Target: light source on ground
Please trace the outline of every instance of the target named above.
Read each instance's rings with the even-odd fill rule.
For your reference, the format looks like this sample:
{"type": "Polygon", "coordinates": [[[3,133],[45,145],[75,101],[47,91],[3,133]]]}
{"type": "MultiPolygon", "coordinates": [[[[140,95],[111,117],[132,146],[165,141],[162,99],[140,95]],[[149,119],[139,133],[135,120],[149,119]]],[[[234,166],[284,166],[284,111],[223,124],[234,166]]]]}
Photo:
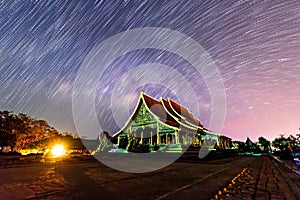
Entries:
{"type": "Polygon", "coordinates": [[[57,144],[53,146],[51,150],[51,153],[54,158],[57,157],[63,156],[65,153],[65,149],[63,145],[61,144],[57,144]]]}

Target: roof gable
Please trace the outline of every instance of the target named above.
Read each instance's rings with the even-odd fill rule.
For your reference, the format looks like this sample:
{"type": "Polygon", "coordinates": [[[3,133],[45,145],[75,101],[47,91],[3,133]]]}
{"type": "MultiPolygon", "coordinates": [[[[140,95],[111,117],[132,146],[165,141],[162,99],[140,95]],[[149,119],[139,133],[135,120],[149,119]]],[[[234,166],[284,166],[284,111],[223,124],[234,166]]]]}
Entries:
{"type": "Polygon", "coordinates": [[[160,98],[160,101],[146,94],[145,95],[141,90],[139,99],[133,113],[124,126],[120,131],[113,135],[113,137],[117,135],[127,128],[131,121],[133,121],[140,111],[142,106],[145,105],[145,107],[161,124],[172,127],[176,129],[180,128],[187,129],[194,131],[202,130],[208,133],[215,134],[205,129],[204,129],[199,120],[195,118],[188,110],[187,108],[174,101],[170,99],[166,99],[160,98]]]}
{"type": "Polygon", "coordinates": [[[179,118],[184,119],[188,122],[192,124],[193,125],[203,127],[199,120],[195,118],[191,112],[189,112],[187,108],[172,100],[168,98],[169,107],[176,113],[179,118]]]}
{"type": "Polygon", "coordinates": [[[160,121],[168,125],[175,127],[179,127],[179,123],[167,112],[166,111],[160,101],[157,100],[149,96],[150,95],[143,94],[143,98],[146,105],[150,111],[151,112],[160,119],[160,121]]]}

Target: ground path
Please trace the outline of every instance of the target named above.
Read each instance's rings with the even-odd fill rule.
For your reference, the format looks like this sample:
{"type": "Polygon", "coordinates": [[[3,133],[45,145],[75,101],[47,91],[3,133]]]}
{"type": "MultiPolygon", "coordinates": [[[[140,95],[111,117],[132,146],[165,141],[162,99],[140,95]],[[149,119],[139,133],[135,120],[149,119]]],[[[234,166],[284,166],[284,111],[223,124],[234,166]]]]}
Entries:
{"type": "Polygon", "coordinates": [[[289,170],[281,164],[269,156],[255,157],[248,157],[234,157],[217,160],[205,161],[185,160],[176,162],[160,170],[148,173],[136,174],[121,172],[115,170],[107,167],[98,162],[92,160],[84,161],[49,163],[40,164],[36,162],[32,164],[28,163],[24,164],[11,164],[9,168],[4,167],[0,168],[0,200],[21,199],[102,199],[299,199],[300,176],[289,170]]]}

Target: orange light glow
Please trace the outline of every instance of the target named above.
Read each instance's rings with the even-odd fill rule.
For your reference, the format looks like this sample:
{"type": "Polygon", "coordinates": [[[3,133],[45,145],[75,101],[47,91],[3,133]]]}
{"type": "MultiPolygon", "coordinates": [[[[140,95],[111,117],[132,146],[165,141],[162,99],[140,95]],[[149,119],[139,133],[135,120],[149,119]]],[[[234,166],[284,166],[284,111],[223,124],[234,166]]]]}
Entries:
{"type": "Polygon", "coordinates": [[[64,155],[65,154],[65,150],[64,146],[60,144],[56,144],[55,147],[54,145],[51,151],[51,153],[54,158],[56,157],[60,157],[64,155]]]}

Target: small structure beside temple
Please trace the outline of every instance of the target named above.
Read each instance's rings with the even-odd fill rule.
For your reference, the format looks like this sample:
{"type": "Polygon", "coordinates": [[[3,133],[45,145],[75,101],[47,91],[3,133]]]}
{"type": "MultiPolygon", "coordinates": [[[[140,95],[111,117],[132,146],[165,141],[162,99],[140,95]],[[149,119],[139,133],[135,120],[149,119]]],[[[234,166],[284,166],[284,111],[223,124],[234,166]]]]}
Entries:
{"type": "Polygon", "coordinates": [[[154,151],[177,152],[182,152],[183,148],[187,148],[191,145],[200,147],[202,145],[213,148],[218,144],[224,148],[229,143],[220,134],[214,133],[205,129],[198,119],[196,119],[188,109],[169,98],[165,99],[162,97],[158,100],[146,94],[141,91],[137,104],[131,116],[122,129],[112,136],[112,141],[122,152],[126,151],[131,152],[150,152],[154,151]]]}

